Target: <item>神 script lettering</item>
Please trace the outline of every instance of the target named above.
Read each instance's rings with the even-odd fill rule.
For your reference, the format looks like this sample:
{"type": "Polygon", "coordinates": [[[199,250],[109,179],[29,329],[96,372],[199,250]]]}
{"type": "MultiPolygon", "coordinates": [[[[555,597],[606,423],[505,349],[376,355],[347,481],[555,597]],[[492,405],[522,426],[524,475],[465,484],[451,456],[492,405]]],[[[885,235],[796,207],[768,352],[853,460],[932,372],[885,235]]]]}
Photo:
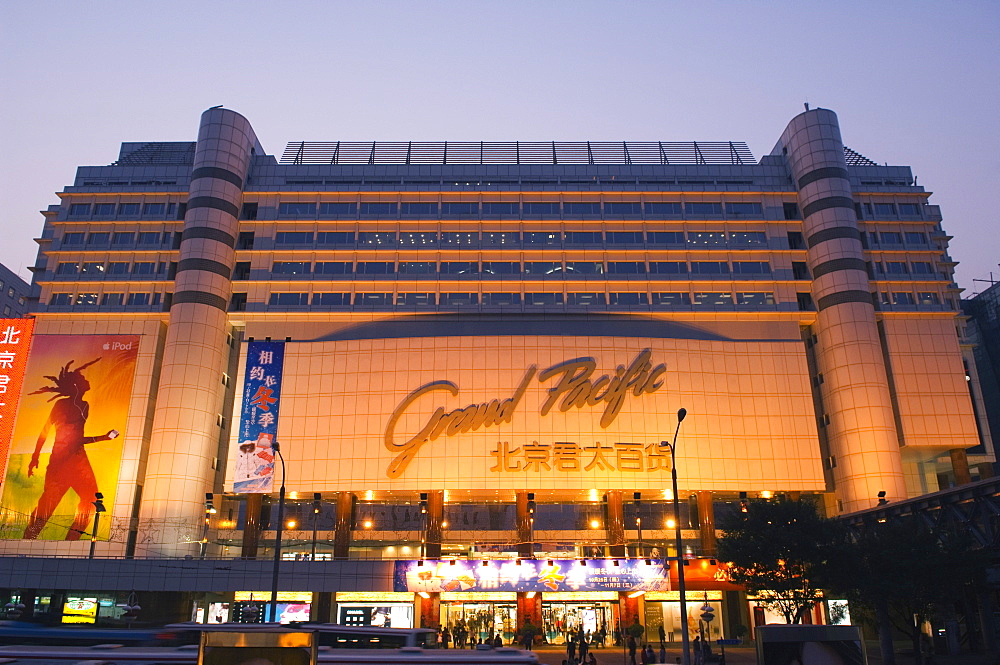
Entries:
{"type": "Polygon", "coordinates": [[[570,360],[548,368],[539,373],[534,365],[528,368],[513,394],[507,398],[472,404],[449,411],[439,406],[415,435],[404,441],[397,441],[395,429],[400,419],[418,399],[435,391],[443,391],[458,397],[459,387],[451,381],[436,381],[417,388],[401,401],[391,415],[385,429],[384,444],[389,451],[396,454],[386,471],[388,478],[399,477],[424,444],[443,436],[452,436],[512,422],[513,416],[536,375],[540,384],[555,380],[540,408],[540,415],[547,415],[556,405],[562,413],[574,408],[604,404],[604,410],[599,423],[603,429],[609,427],[620,412],[629,391],[636,397],[662,388],[666,365],[652,365],[650,349],[643,349],[628,366],[619,365],[613,374],[592,378],[597,368],[595,359],[587,357],[570,360]]]}

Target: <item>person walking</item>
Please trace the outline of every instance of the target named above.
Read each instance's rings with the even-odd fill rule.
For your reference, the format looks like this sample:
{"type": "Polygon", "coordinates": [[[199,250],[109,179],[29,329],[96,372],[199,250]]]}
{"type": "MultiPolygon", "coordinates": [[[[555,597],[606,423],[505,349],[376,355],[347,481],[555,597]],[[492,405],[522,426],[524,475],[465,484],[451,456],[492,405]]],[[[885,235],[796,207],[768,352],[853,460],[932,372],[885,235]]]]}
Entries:
{"type": "Polygon", "coordinates": [[[449,629],[446,625],[441,632],[441,638],[442,648],[447,649],[449,648],[449,643],[451,639],[451,634],[449,629]]]}
{"type": "Polygon", "coordinates": [[[629,665],[638,665],[636,661],[636,655],[637,645],[636,638],[630,634],[627,639],[627,646],[629,657],[629,665]]]}
{"type": "Polygon", "coordinates": [[[572,664],[576,662],[576,653],[577,645],[574,633],[569,633],[569,637],[566,641],[566,645],[568,661],[572,664]]]}

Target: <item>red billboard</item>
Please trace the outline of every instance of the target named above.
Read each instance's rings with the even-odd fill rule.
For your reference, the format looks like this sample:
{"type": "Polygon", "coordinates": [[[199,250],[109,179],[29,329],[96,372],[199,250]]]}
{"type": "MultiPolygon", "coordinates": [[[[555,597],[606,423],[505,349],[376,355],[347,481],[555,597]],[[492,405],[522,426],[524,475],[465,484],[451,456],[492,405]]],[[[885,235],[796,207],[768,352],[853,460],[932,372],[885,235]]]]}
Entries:
{"type": "Polygon", "coordinates": [[[0,479],[8,457],[31,341],[35,319],[0,319],[0,479]]]}

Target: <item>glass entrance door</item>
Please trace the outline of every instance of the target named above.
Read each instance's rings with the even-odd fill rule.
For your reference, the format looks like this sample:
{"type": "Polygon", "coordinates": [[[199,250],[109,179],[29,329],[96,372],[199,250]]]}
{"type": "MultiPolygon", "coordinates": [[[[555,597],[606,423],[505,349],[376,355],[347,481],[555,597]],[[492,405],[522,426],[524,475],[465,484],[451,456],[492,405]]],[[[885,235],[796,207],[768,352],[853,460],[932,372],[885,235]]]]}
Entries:
{"type": "Polygon", "coordinates": [[[452,641],[455,647],[470,646],[494,637],[496,633],[500,635],[505,645],[513,644],[515,639],[517,610],[516,603],[494,602],[441,602],[441,625],[448,627],[452,635],[452,641]],[[465,636],[463,641],[459,636],[465,636]]]}
{"type": "Polygon", "coordinates": [[[546,639],[549,644],[565,644],[571,633],[575,634],[581,627],[594,646],[603,646],[608,644],[613,630],[611,619],[612,615],[610,603],[604,602],[545,602],[542,609],[543,625],[546,639]]]}

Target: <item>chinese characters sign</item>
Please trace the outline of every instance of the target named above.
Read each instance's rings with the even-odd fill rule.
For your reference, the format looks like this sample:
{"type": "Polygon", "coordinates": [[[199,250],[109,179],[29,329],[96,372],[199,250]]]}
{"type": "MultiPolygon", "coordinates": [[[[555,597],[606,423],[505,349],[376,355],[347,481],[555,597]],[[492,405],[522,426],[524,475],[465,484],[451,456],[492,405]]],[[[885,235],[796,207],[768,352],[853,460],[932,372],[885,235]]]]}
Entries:
{"type": "Polygon", "coordinates": [[[583,445],[573,442],[540,443],[536,441],[517,446],[503,440],[489,454],[496,460],[489,470],[495,473],[541,471],[568,471],[572,472],[597,470],[601,471],[638,472],[670,471],[670,457],[667,448],[658,444],[623,443],[583,445]]]}
{"type": "Polygon", "coordinates": [[[416,592],[485,591],[628,591],[670,591],[670,581],[661,560],[623,560],[600,559],[582,561],[578,560],[538,560],[526,559],[519,561],[490,561],[485,567],[478,561],[429,560],[425,561],[395,561],[394,590],[416,592]]]}
{"type": "Polygon", "coordinates": [[[6,462],[8,451],[10,447],[21,389],[35,319],[0,319],[0,460],[6,462]]]}
{"type": "Polygon", "coordinates": [[[241,418],[236,456],[233,491],[239,493],[267,493],[272,491],[275,453],[273,445],[276,440],[284,351],[284,342],[250,341],[248,345],[241,418]]]}
{"type": "MultiPolygon", "coordinates": [[[[60,540],[90,539],[93,535],[95,493],[102,492],[109,517],[114,510],[140,338],[132,335],[35,335],[25,372],[19,413],[11,442],[3,490],[0,538],[60,540]]],[[[99,538],[109,537],[111,520],[101,520],[99,538]]]]}

